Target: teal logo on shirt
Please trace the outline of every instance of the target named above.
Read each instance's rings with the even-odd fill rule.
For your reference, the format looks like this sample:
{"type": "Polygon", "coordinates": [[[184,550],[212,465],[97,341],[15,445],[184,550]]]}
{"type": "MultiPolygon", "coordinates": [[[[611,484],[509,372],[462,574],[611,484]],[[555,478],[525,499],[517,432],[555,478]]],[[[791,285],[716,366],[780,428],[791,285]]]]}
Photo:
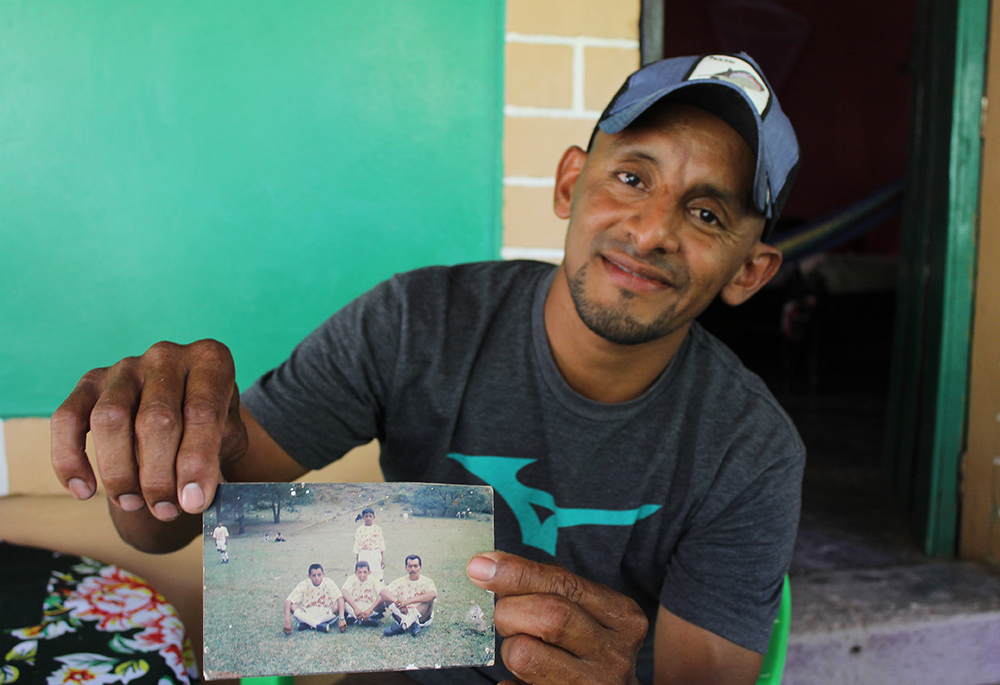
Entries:
{"type": "Polygon", "coordinates": [[[472,456],[452,453],[447,456],[460,463],[470,472],[492,487],[505,500],[519,522],[523,543],[555,555],[559,529],[572,526],[589,525],[629,526],[659,510],[662,505],[644,505],[634,509],[620,510],[576,508],[564,508],[556,505],[553,496],[546,491],[524,485],[517,479],[516,474],[524,467],[537,461],[533,459],[487,456],[472,456]],[[543,520],[536,511],[536,507],[553,513],[543,520]]]}

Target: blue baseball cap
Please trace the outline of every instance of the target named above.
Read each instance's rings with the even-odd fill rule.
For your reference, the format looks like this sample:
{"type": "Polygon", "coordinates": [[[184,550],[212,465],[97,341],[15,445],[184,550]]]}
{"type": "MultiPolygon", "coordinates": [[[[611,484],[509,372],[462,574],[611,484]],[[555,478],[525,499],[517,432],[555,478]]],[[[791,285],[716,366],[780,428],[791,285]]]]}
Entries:
{"type": "Polygon", "coordinates": [[[756,157],[753,197],[755,208],[766,218],[762,240],[767,240],[790,191],[799,167],[799,147],[793,127],[779,105],[777,98],[756,62],[743,52],[734,55],[724,54],[679,57],[662,60],[644,66],[629,77],[601,115],[597,128],[607,134],[617,134],[626,128],[654,104],[663,100],[697,106],[722,118],[748,142],[756,157]]]}

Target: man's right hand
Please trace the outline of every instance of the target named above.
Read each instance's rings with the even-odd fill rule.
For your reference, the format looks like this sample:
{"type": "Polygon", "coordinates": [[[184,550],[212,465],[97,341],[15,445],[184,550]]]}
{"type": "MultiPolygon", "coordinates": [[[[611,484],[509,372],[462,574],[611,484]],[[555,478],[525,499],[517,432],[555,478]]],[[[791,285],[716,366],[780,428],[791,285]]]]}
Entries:
{"type": "Polygon", "coordinates": [[[87,431],[93,434],[95,462],[116,519],[121,512],[136,512],[144,508],[159,521],[171,521],[183,513],[200,514],[212,501],[225,465],[240,460],[247,451],[247,430],[241,417],[233,358],[227,347],[217,341],[203,340],[185,346],[161,341],[140,357],[128,357],[111,367],[89,371],[52,416],[52,463],[58,479],[77,499],[87,499],[96,492],[96,476],[85,451],[87,431]]]}

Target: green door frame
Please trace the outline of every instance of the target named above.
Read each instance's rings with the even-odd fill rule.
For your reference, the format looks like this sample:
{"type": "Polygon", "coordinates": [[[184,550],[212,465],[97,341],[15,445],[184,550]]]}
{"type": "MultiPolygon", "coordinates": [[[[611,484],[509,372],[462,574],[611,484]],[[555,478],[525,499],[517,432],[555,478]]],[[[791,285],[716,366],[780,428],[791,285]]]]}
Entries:
{"type": "Polygon", "coordinates": [[[895,336],[886,439],[886,455],[890,476],[928,555],[950,557],[956,554],[959,507],[958,479],[965,435],[981,157],[981,127],[990,0],[918,0],[914,53],[914,99],[895,336]]]}

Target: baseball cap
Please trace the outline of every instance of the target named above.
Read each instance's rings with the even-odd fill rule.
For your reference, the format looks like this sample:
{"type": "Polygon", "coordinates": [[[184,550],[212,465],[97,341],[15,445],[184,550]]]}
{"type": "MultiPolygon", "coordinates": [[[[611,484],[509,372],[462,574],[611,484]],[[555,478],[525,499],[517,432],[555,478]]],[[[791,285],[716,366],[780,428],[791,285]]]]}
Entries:
{"type": "Polygon", "coordinates": [[[762,239],[767,240],[786,200],[799,167],[799,148],[793,127],[779,105],[777,98],[756,62],[747,53],[735,54],[715,54],[664,59],[644,66],[629,77],[601,115],[597,127],[606,134],[616,134],[625,129],[654,104],[663,100],[697,106],[722,118],[744,138],[755,153],[756,164],[753,188],[754,207],[766,218],[762,239]]]}

